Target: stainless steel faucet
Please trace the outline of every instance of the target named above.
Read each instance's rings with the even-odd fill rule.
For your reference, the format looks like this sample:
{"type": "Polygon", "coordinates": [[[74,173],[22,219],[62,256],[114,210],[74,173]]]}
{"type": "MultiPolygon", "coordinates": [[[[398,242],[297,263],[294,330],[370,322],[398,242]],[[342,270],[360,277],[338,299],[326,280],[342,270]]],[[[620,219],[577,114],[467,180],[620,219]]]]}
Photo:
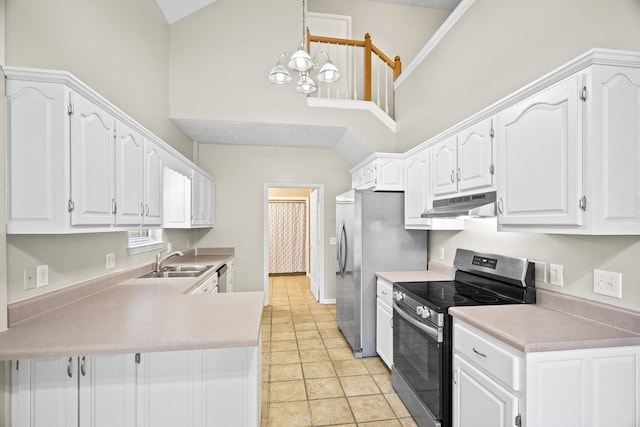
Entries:
{"type": "Polygon", "coordinates": [[[163,257],[161,257],[161,254],[166,251],[167,251],[167,249],[163,249],[165,250],[162,250],[156,254],[156,267],[155,271],[160,272],[162,268],[162,265],[165,261],[174,256],[183,256],[184,254],[180,251],[175,251],[170,253],[163,257]]]}

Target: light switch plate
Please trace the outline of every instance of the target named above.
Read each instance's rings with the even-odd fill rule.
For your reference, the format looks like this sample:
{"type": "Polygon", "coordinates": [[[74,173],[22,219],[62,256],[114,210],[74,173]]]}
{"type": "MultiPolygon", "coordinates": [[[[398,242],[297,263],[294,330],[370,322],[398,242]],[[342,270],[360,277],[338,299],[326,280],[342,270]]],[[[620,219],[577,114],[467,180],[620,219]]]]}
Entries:
{"type": "Polygon", "coordinates": [[[111,269],[115,268],[115,253],[107,253],[106,256],[105,265],[106,269],[111,269]]]}
{"type": "Polygon", "coordinates": [[[38,265],[36,269],[36,287],[43,287],[48,285],[48,265],[38,265]]]}
{"type": "Polygon", "coordinates": [[[594,270],[594,279],[593,292],[599,294],[613,297],[621,299],[622,297],[622,291],[621,287],[622,283],[622,274],[617,272],[612,272],[600,270],[594,270]]]}
{"type": "Polygon", "coordinates": [[[563,266],[556,264],[549,264],[549,282],[550,284],[562,287],[564,285],[563,280],[563,266]]]}

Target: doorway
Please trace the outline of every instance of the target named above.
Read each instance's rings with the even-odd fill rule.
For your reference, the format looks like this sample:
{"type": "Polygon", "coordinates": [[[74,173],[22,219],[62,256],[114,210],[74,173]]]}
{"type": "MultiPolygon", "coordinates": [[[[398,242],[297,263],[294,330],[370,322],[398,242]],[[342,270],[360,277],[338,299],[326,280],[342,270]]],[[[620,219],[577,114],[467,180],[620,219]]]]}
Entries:
{"type": "Polygon", "coordinates": [[[265,305],[269,303],[269,273],[284,274],[288,273],[287,269],[292,269],[291,273],[302,273],[308,276],[310,284],[310,289],[316,300],[322,303],[324,299],[324,186],[320,184],[265,184],[264,191],[264,259],[263,263],[264,279],[265,305]],[[272,244],[270,236],[270,228],[285,227],[292,224],[294,229],[285,230],[289,235],[276,244],[272,244]],[[288,245],[298,246],[298,250],[288,248],[284,248],[284,254],[272,254],[273,250],[279,250],[288,245]],[[300,236],[300,222],[304,222],[304,237],[300,236]],[[280,218],[270,218],[270,213],[279,212],[280,218]],[[304,209],[303,220],[299,219],[301,209],[304,209]],[[299,247],[301,240],[305,241],[302,248],[299,247]],[[300,269],[304,264],[304,271],[295,271],[300,269]]]}

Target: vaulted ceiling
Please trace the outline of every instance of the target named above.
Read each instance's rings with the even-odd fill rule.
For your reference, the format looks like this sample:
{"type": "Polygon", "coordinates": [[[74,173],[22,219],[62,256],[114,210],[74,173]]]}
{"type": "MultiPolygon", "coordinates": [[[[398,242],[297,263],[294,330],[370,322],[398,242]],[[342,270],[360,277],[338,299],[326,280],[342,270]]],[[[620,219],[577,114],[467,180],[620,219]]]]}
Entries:
{"type": "MultiPolygon", "coordinates": [[[[215,2],[217,0],[156,0],[168,23],[172,24],[194,13],[202,8],[215,2]]],[[[461,0],[371,0],[391,3],[404,4],[414,6],[447,9],[453,9],[459,4],[461,0]]]]}

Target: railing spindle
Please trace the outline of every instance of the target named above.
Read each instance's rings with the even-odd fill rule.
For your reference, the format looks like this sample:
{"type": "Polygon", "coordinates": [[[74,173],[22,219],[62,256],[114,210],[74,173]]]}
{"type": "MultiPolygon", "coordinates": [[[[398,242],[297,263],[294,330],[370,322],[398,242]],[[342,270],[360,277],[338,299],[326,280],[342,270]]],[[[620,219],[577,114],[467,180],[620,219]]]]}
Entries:
{"type": "Polygon", "coordinates": [[[318,49],[313,52],[322,51],[327,52],[341,72],[343,77],[332,92],[331,85],[327,85],[326,91],[318,89],[317,97],[341,99],[341,92],[344,92],[344,99],[359,100],[359,82],[363,82],[363,89],[364,93],[363,100],[372,102],[374,89],[376,91],[376,104],[381,108],[384,100],[384,110],[391,116],[393,112],[393,83],[389,81],[389,73],[393,71],[393,81],[401,75],[402,67],[400,57],[396,56],[393,61],[377,48],[372,42],[369,33],[365,34],[364,41],[318,36],[313,36],[308,31],[307,44],[309,52],[312,43],[317,43],[318,49]],[[377,56],[376,70],[372,69],[373,53],[377,56]],[[360,60],[362,60],[363,75],[358,78],[360,60]],[[364,56],[359,55],[358,48],[363,48],[364,56]],[[372,80],[375,76],[377,86],[374,88],[372,80]],[[384,89],[384,94],[381,93],[382,85],[384,89]],[[380,81],[384,78],[384,82],[380,81]]]}

